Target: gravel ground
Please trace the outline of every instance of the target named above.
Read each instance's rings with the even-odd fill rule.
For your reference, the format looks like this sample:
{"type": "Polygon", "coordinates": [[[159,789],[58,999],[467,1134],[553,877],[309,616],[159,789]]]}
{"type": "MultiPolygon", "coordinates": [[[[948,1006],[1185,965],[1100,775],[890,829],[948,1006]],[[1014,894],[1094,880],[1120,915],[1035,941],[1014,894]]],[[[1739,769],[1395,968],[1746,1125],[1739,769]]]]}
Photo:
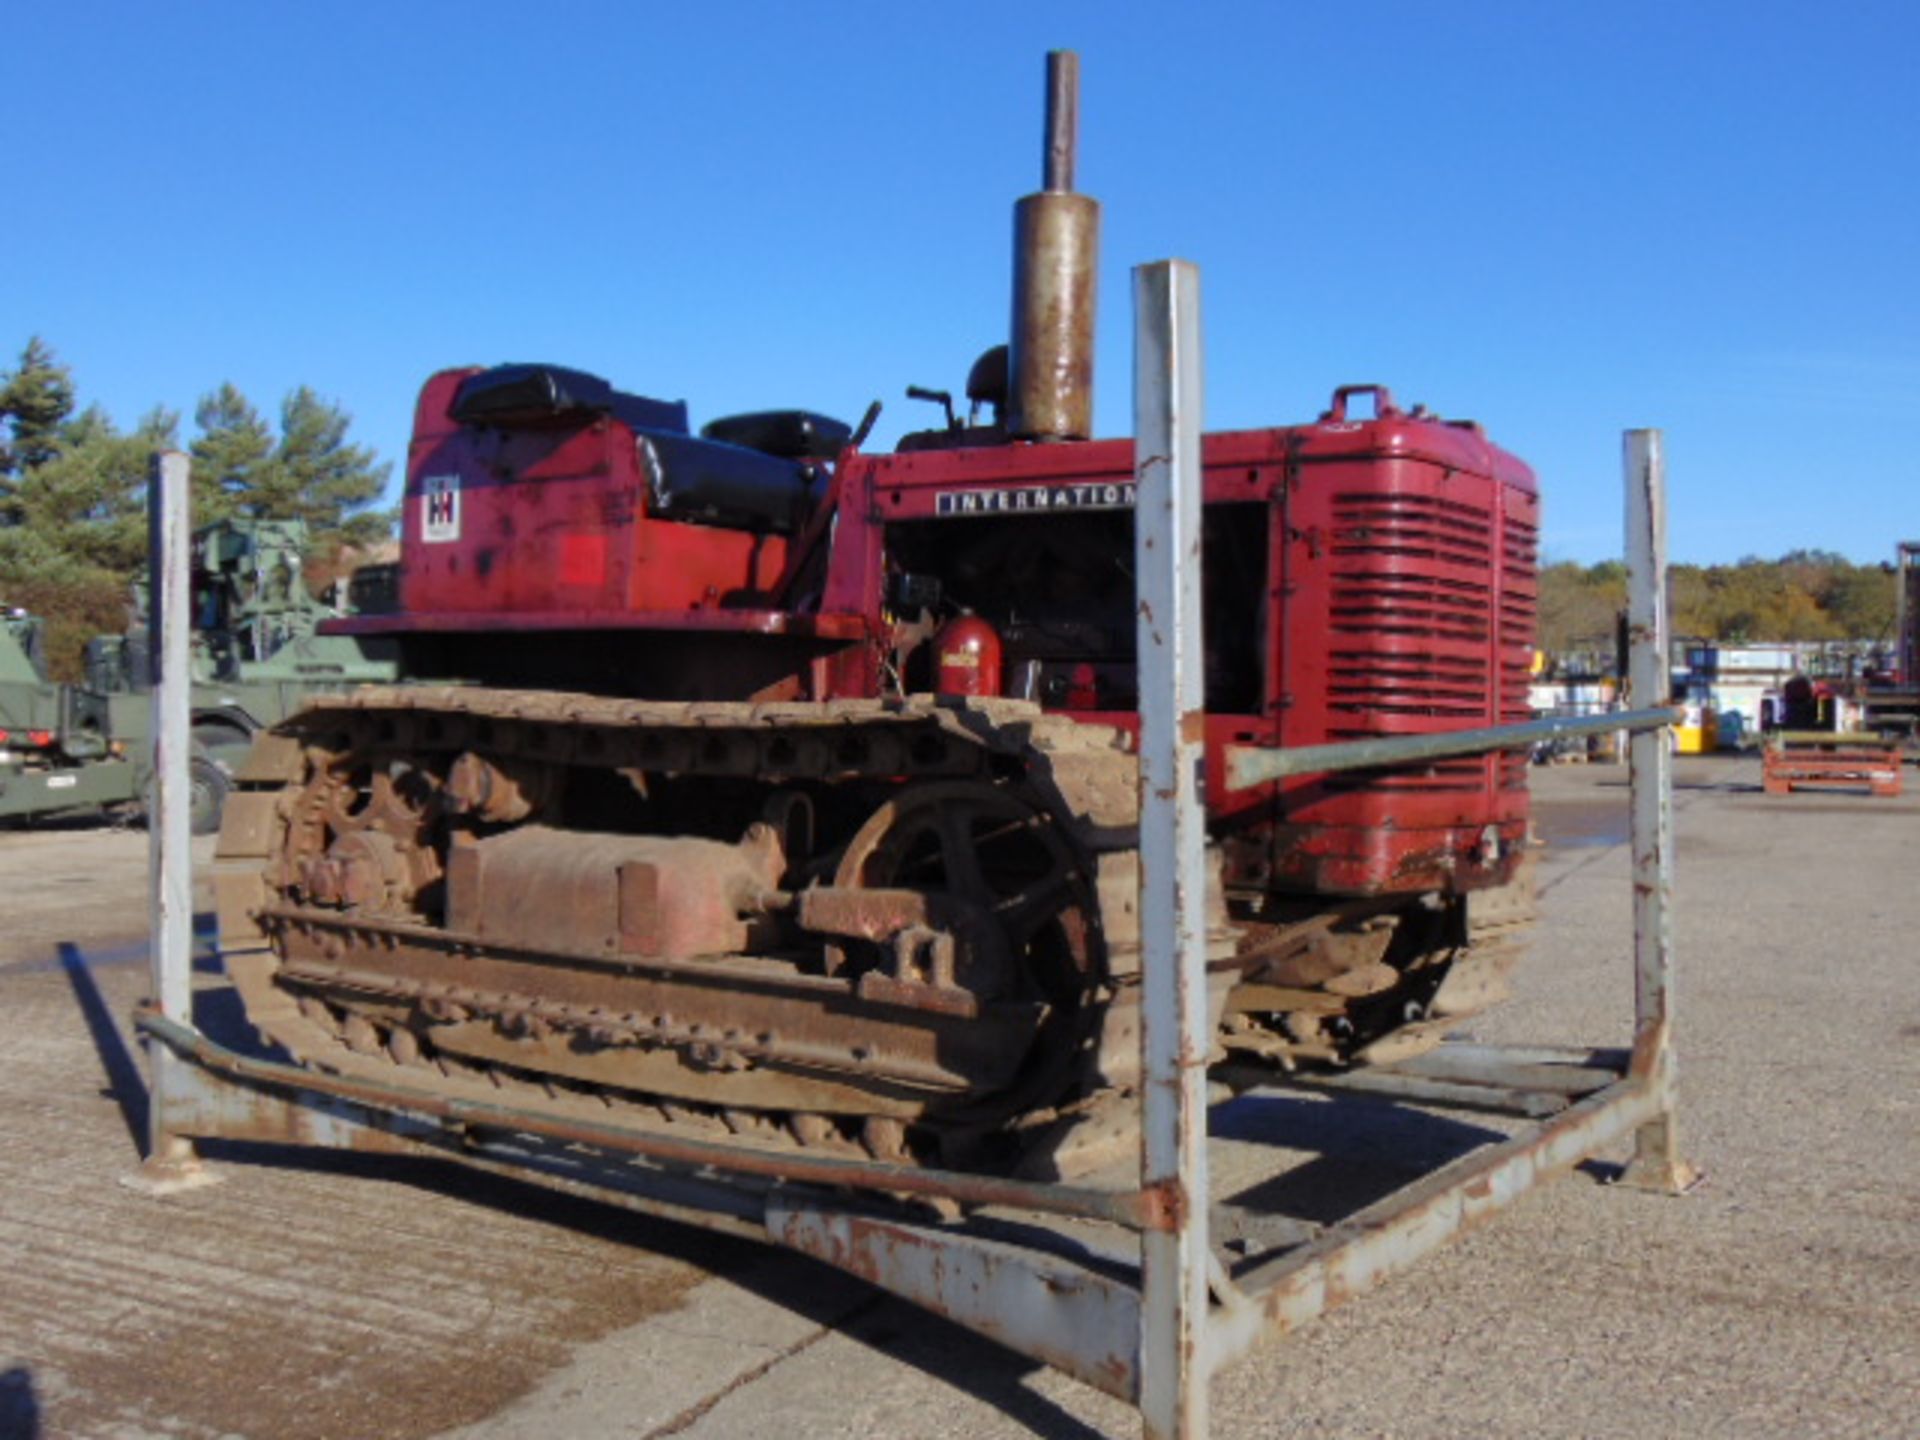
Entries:
{"type": "MultiPolygon", "coordinates": [[[[455,1169],[255,1149],[217,1161],[224,1183],[157,1201],[117,1183],[134,1172],[146,1098],[124,1019],[148,987],[144,928],[147,863],[144,833],[66,826],[0,836],[0,1114],[0,1440],[257,1437],[261,1440],[343,1440],[421,1436],[484,1417],[568,1362],[575,1347],[676,1306],[692,1287],[750,1264],[753,1249],[455,1169]]],[[[212,840],[196,841],[196,860],[209,860],[212,840]]]]}
{"type": "MultiPolygon", "coordinates": [[[[223,1184],[157,1202],[122,1188],[143,1098],[120,1021],[144,987],[143,836],[73,828],[0,837],[0,1106],[0,1440],[41,1437],[669,1436],[1086,1436],[1135,1432],[1129,1411],[1087,1389],[801,1260],[462,1174],[339,1157],[222,1156],[223,1184]]],[[[1709,1179],[1688,1197],[1667,1200],[1604,1186],[1605,1165],[1547,1187],[1489,1226],[1297,1335],[1266,1344],[1213,1385],[1215,1436],[1912,1435],[1920,1402],[1920,990],[1914,973],[1920,890],[1910,881],[1920,797],[1762,796],[1754,761],[1679,765],[1678,1006],[1685,1148],[1709,1179]]],[[[1631,1028],[1624,771],[1575,767],[1536,772],[1544,915],[1515,1003],[1473,1027],[1485,1039],[1621,1044],[1631,1028]]],[[[1343,1110],[1322,1130],[1349,1151],[1371,1122],[1343,1110]]]]}

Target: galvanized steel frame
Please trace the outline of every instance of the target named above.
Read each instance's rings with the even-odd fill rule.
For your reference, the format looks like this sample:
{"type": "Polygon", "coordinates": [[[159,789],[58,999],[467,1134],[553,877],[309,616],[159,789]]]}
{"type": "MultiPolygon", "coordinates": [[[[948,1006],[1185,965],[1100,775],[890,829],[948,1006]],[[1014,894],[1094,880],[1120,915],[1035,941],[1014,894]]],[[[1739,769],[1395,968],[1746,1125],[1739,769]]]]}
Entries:
{"type": "MultiPolygon", "coordinates": [[[[148,808],[150,845],[149,898],[154,1006],[166,1018],[191,1026],[192,895],[190,806],[191,572],[190,457],[169,450],[153,456],[148,489],[149,550],[155,666],[151,696],[152,791],[148,808]]],[[[150,1047],[153,1102],[149,1110],[148,1152],[134,1184],[161,1193],[205,1183],[211,1178],[186,1133],[165,1123],[162,1099],[194,1087],[185,1057],[169,1046],[150,1047]]]]}
{"type": "Polygon", "coordinates": [[[1202,404],[1198,270],[1188,262],[1170,261],[1135,269],[1135,560],[1140,711],[1140,905],[1142,957],[1142,1182],[1174,1196],[1166,1227],[1142,1232],[1139,1401],[1148,1434],[1204,1434],[1208,1388],[1198,1358],[1205,1344],[1209,1274],[1206,1067],[1210,1041],[1205,956],[1207,878],[1205,862],[1203,641],[1201,632],[1202,404]]]}
{"type": "MultiPolygon", "coordinates": [[[[513,1105],[478,1105],[237,1055],[193,1028],[183,906],[188,849],[178,826],[155,823],[155,1003],[138,1017],[153,1060],[152,1148],[145,1182],[161,1190],[201,1176],[192,1141],[215,1138],[433,1155],[686,1223],[773,1242],[831,1263],[1139,1406],[1147,1436],[1203,1440],[1209,1377],[1269,1333],[1289,1330],[1394,1274],[1551,1176],[1632,1135],[1628,1182],[1676,1194],[1692,1182],[1674,1130],[1671,775],[1667,743],[1664,474],[1658,431],[1628,432],[1625,453],[1635,712],[1458,734],[1231,756],[1243,785],[1268,774],[1400,763],[1450,752],[1510,748],[1583,727],[1631,731],[1635,1038],[1631,1054],[1449,1044],[1422,1073],[1376,1073],[1367,1087],[1414,1104],[1466,1104],[1548,1119],[1462,1159],[1233,1277],[1210,1244],[1205,1060],[1208,1052],[1199,580],[1201,395],[1197,271],[1173,260],[1135,270],[1137,553],[1140,595],[1143,1008],[1142,1164],[1137,1185],[1102,1188],[1004,1180],[649,1137],[513,1105]],[[939,1196],[970,1211],[947,1222],[901,1207],[899,1195],[939,1196]]],[[[169,457],[156,488],[156,510],[178,496],[180,514],[156,526],[156,572],[167,595],[184,571],[184,457],[169,457]]],[[[185,789],[186,753],[158,722],[162,820],[185,789]]],[[[163,652],[182,636],[163,629],[163,652]]]]}

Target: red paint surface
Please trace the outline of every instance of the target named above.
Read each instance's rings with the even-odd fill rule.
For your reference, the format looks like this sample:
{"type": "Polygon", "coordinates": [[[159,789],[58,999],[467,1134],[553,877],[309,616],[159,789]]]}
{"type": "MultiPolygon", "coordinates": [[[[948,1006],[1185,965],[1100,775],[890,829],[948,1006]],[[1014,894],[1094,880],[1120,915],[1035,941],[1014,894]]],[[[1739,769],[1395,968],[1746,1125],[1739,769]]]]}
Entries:
{"type": "MultiPolygon", "coordinates": [[[[1394,772],[1300,777],[1232,794],[1224,786],[1223,745],[1300,746],[1371,737],[1436,733],[1525,720],[1534,626],[1539,505],[1533,472],[1473,426],[1407,416],[1389,403],[1376,419],[1348,420],[1340,407],[1310,426],[1209,434],[1202,443],[1206,503],[1260,500],[1268,505],[1271,597],[1265,691],[1258,716],[1208,716],[1207,805],[1216,823],[1270,829],[1268,872],[1238,879],[1342,894],[1472,886],[1502,879],[1525,838],[1527,799],[1524,753],[1440,762],[1394,772]],[[1481,854],[1486,827],[1497,833],[1499,859],[1481,854]]],[[[935,518],[942,493],[1026,485],[1112,485],[1132,480],[1132,440],[856,456],[841,477],[852,497],[845,514],[903,521],[935,518]]],[[[877,526],[842,523],[835,554],[844,599],[864,597],[860,561],[878,565],[877,526]]],[[[1098,712],[1090,717],[1137,732],[1137,715],[1098,712]]],[[[1075,695],[1091,703],[1090,684],[1075,695]]]]}
{"type": "Polygon", "coordinates": [[[583,426],[502,431],[459,426],[446,415],[457,387],[474,369],[442,371],[425,385],[417,408],[402,526],[402,608],[411,614],[511,616],[543,611],[609,617],[751,605],[780,572],[787,549],[782,537],[649,519],[635,434],[610,416],[583,426]],[[459,538],[432,542],[425,537],[425,480],[439,475],[458,478],[459,538]]]}
{"type": "MultiPolygon", "coordinates": [[[[1235,881],[1339,893],[1469,887],[1501,878],[1525,839],[1525,756],[1442,761],[1400,771],[1297,778],[1230,795],[1223,786],[1223,745],[1292,746],[1473,728],[1527,719],[1539,509],[1533,474],[1474,427],[1404,414],[1379,394],[1373,419],[1348,419],[1343,396],[1314,424],[1208,435],[1202,443],[1206,502],[1263,504],[1268,523],[1268,614],[1243,617],[1264,640],[1264,679],[1257,714],[1208,716],[1207,798],[1217,833],[1240,835],[1235,881]]],[[[445,411],[466,369],[437,374],[422,392],[409,466],[400,617],[373,617],[337,627],[371,633],[477,630],[718,630],[846,642],[801,660],[782,693],[798,698],[872,697],[880,692],[892,620],[885,608],[888,524],[939,517],[942,496],[1027,485],[1117,488],[1133,481],[1133,441],[1125,439],[841,457],[820,512],[790,544],[784,538],[649,517],[633,433],[610,417],[572,428],[481,431],[455,425],[445,411]],[[459,537],[432,543],[424,538],[426,477],[458,477],[459,537]]],[[[1071,689],[1068,708],[1082,714],[1099,701],[1094,683],[1071,689]]],[[[991,694],[948,675],[937,682],[951,693],[991,694]]],[[[1097,719],[1135,730],[1134,714],[1098,714],[1097,719]]]]}

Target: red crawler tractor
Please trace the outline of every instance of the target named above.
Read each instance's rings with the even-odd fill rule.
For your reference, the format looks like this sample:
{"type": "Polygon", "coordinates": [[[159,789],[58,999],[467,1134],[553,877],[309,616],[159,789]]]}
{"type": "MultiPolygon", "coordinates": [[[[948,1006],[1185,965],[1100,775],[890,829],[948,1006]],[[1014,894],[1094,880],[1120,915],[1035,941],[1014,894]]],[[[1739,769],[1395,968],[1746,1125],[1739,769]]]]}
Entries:
{"type": "MultiPolygon", "coordinates": [[[[691,431],[685,410],[553,365],[446,370],[422,390],[408,469],[399,611],[342,627],[396,638],[412,683],[310,708],[263,743],[243,773],[222,843],[222,910],[231,967],[255,1024],[306,1063],[351,1074],[405,1067],[413,1083],[465,1094],[517,1090],[624,1122],[955,1167],[1061,1166],[1138,1079],[1132,442],[1089,439],[1095,203],[1071,190],[1071,69],[1057,64],[1050,98],[1046,189],[1018,207],[1012,344],[981,358],[967,386],[974,413],[906,437],[893,453],[866,453],[866,432],[800,411],[737,416],[691,431]]],[[[1470,728],[1524,719],[1533,628],[1537,502],[1532,474],[1470,424],[1397,408],[1383,387],[1353,386],[1312,424],[1210,435],[1204,444],[1207,793],[1215,856],[1210,965],[1220,1053],[1280,1066],[1361,1064],[1417,1047],[1500,992],[1528,810],[1523,759],[1500,755],[1298,779],[1230,794],[1221,781],[1222,750],[1470,728]]]]}

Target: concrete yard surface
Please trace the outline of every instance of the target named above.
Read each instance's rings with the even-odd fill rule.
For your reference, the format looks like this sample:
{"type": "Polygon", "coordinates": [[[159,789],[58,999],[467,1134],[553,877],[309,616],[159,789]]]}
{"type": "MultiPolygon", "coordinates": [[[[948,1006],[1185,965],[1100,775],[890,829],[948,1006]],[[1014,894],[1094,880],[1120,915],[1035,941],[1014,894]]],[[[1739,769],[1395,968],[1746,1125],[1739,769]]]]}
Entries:
{"type": "MultiPolygon", "coordinates": [[[[0,1440],[257,1437],[261,1440],[536,1440],[558,1437],[1083,1437],[1137,1433],[1128,1408],[809,1261],[453,1168],[364,1157],[214,1146],[218,1185],[156,1200],[116,1183],[134,1169],[146,1098],[126,1019],[145,987],[143,834],[69,827],[0,834],[0,1276],[0,1440]]],[[[1678,1016],[1683,1146],[1708,1181],[1678,1200],[1608,1186],[1613,1166],[1596,1163],[1529,1196],[1485,1228],[1296,1335],[1269,1341],[1213,1384],[1215,1436],[1889,1436],[1914,1434],[1920,1410],[1920,956],[1920,784],[1902,798],[1760,792],[1757,760],[1697,759],[1676,766],[1678,1016]]],[[[1484,1040],[1622,1045],[1632,1027],[1625,768],[1580,765],[1534,772],[1543,916],[1511,1004],[1469,1027],[1484,1040]]],[[[1219,1114],[1235,1134],[1275,1117],[1324,1137],[1328,1155],[1284,1193],[1306,1218],[1407,1163],[1393,1143],[1367,1149],[1384,1107],[1259,1094],[1219,1114]]],[[[1407,1133],[1438,1145],[1472,1141],[1472,1123],[1406,1112],[1407,1133]]],[[[204,1009],[231,1007],[215,973],[202,974],[204,1009]]]]}

